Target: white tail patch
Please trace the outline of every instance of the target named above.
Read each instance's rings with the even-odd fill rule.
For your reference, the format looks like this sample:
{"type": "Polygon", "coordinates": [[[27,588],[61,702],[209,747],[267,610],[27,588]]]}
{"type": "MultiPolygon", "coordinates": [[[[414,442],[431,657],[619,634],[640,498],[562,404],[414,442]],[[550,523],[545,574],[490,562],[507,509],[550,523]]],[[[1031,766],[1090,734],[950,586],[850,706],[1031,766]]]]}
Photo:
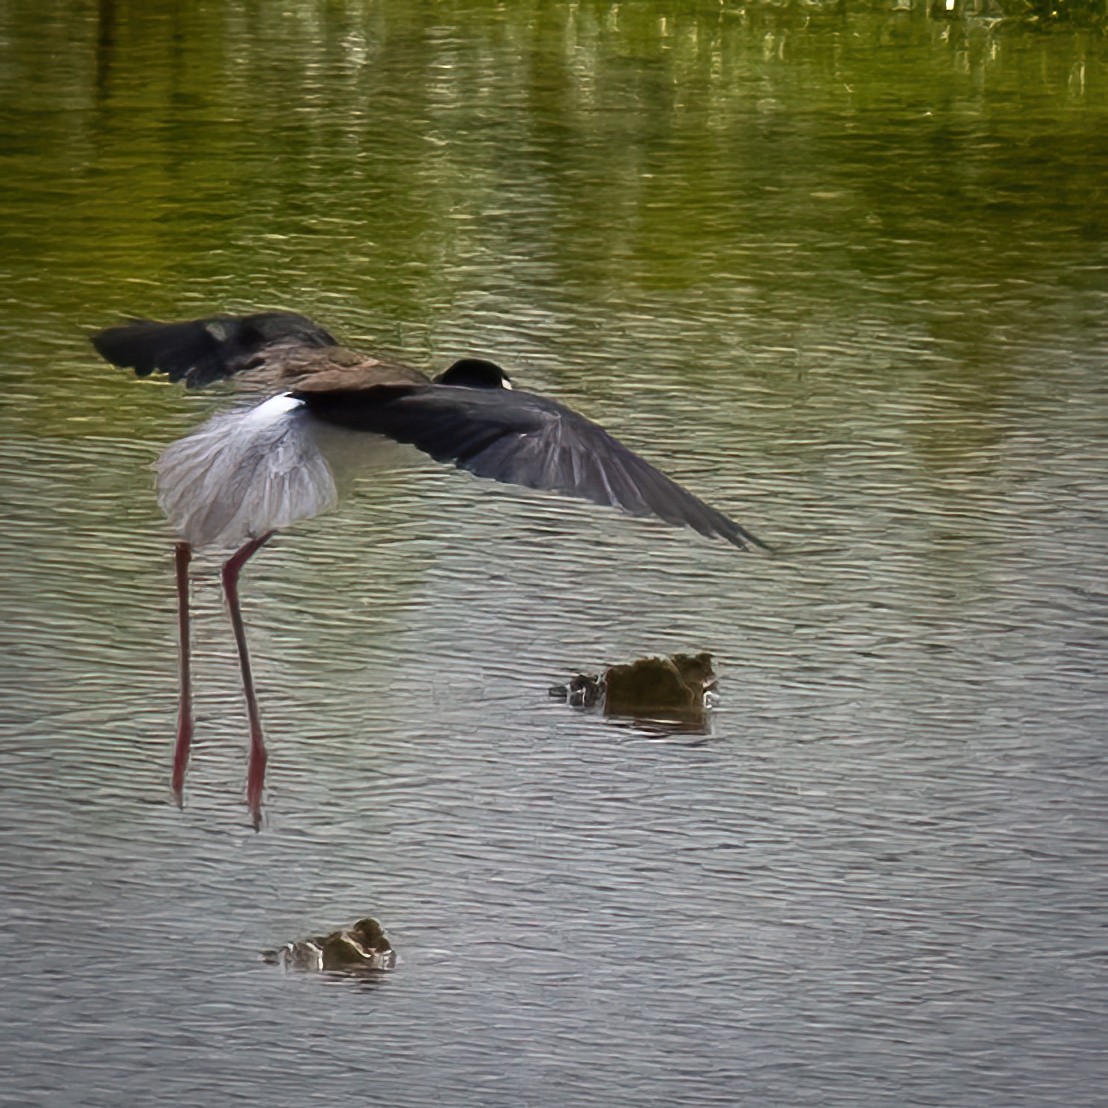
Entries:
{"type": "Polygon", "coordinates": [[[163,452],[156,465],[159,503],[176,532],[193,546],[234,546],[317,514],[334,505],[338,497],[333,475],[313,436],[310,417],[302,402],[286,394],[271,398],[254,408],[217,415],[163,452]]]}

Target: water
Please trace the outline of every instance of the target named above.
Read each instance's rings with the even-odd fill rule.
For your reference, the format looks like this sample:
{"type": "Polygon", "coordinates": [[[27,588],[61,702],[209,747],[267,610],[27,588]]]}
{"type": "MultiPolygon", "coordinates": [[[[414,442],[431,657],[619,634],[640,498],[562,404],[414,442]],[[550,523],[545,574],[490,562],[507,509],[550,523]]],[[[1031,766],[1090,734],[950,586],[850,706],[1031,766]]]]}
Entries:
{"type": "Polygon", "coordinates": [[[699,5],[101,4],[97,10],[58,3],[0,14],[0,94],[8,107],[1,161],[3,737],[0,747],[0,949],[5,967],[0,1104],[427,1104],[1066,1104],[1103,1102],[1105,984],[1108,451],[1106,43],[1079,31],[1039,35],[986,17],[934,20],[925,11],[699,5]],[[385,470],[330,515],[285,533],[252,562],[243,588],[271,754],[266,830],[254,835],[241,800],[247,733],[213,558],[196,567],[197,744],[183,813],[167,802],[176,666],[171,562],[148,471],[160,448],[228,400],[134,381],[96,361],[82,336],[129,313],[162,317],[276,306],[304,310],[347,339],[433,369],[464,353],[496,357],[525,385],[577,406],[783,552],[761,560],[680,531],[422,466],[385,470]],[[545,692],[573,670],[679,649],[713,651],[723,694],[709,737],[657,737],[572,711],[545,692]],[[370,914],[381,919],[402,960],[392,975],[353,985],[280,974],[259,952],[370,914]]]}

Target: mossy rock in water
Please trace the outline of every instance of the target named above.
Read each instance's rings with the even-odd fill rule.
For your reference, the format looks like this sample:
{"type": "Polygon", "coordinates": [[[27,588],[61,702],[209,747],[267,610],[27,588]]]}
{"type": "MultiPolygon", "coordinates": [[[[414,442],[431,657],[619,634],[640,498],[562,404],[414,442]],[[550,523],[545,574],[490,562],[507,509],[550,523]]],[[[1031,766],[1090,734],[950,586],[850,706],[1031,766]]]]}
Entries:
{"type": "Polygon", "coordinates": [[[574,706],[589,707],[603,699],[605,715],[644,720],[701,724],[706,716],[706,693],[717,685],[711,656],[707,651],[692,655],[679,653],[666,657],[647,657],[625,664],[612,666],[601,677],[585,674],[575,675],[567,685],[554,687],[549,691],[574,706]]]}
{"type": "Polygon", "coordinates": [[[327,934],[289,942],[279,950],[263,952],[262,958],[268,963],[282,965],[285,969],[310,972],[341,973],[355,975],[394,969],[396,962],[395,952],[378,921],[366,916],[350,926],[327,934]]]}
{"type": "Polygon", "coordinates": [[[628,664],[612,666],[605,672],[605,714],[664,720],[695,721],[703,718],[705,713],[705,694],[716,682],[710,653],[703,652],[695,655],[676,654],[666,658],[644,658],[628,664]]]}

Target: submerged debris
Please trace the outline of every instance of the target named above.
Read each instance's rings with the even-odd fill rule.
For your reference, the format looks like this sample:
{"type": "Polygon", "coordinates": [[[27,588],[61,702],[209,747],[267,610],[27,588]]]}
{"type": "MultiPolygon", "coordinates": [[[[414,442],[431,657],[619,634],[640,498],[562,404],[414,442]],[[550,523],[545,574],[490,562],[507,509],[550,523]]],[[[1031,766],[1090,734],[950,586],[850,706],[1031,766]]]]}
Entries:
{"type": "Polygon", "coordinates": [[[600,675],[578,674],[572,677],[568,685],[552,686],[549,691],[551,696],[566,700],[569,705],[576,707],[592,707],[603,697],[605,688],[604,682],[600,675]]]}
{"type": "Polygon", "coordinates": [[[291,971],[342,973],[353,975],[394,969],[396,962],[395,952],[378,921],[366,916],[348,927],[334,931],[326,935],[291,941],[278,950],[262,952],[263,960],[271,964],[278,964],[291,971]]]}
{"type": "Polygon", "coordinates": [[[710,653],[703,652],[693,655],[677,653],[668,657],[648,657],[608,668],[603,675],[576,674],[567,685],[552,686],[550,695],[566,700],[571,706],[590,707],[603,700],[604,715],[667,723],[703,725],[710,696],[717,684],[710,653]]]}

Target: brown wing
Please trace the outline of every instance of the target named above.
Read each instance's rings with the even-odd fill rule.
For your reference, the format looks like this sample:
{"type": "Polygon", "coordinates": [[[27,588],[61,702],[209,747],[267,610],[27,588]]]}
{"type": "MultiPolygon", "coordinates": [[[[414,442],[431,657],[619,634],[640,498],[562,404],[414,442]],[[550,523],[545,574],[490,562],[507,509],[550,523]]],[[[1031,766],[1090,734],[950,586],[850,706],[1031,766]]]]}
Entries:
{"type": "Polygon", "coordinates": [[[320,352],[311,351],[303,359],[293,351],[281,367],[282,384],[305,397],[334,392],[360,392],[385,386],[405,388],[414,385],[427,385],[431,380],[421,371],[402,364],[361,354],[339,347],[320,352]]]}
{"type": "Polygon", "coordinates": [[[192,389],[241,374],[264,379],[275,387],[301,387],[315,392],[341,388],[363,388],[378,384],[427,384],[427,376],[413,368],[377,359],[341,347],[330,333],[303,315],[287,312],[267,312],[244,316],[216,316],[176,323],[137,320],[99,332],[90,338],[93,345],[111,364],[134,369],[138,377],[162,372],[172,381],[182,380],[192,389]]]}

